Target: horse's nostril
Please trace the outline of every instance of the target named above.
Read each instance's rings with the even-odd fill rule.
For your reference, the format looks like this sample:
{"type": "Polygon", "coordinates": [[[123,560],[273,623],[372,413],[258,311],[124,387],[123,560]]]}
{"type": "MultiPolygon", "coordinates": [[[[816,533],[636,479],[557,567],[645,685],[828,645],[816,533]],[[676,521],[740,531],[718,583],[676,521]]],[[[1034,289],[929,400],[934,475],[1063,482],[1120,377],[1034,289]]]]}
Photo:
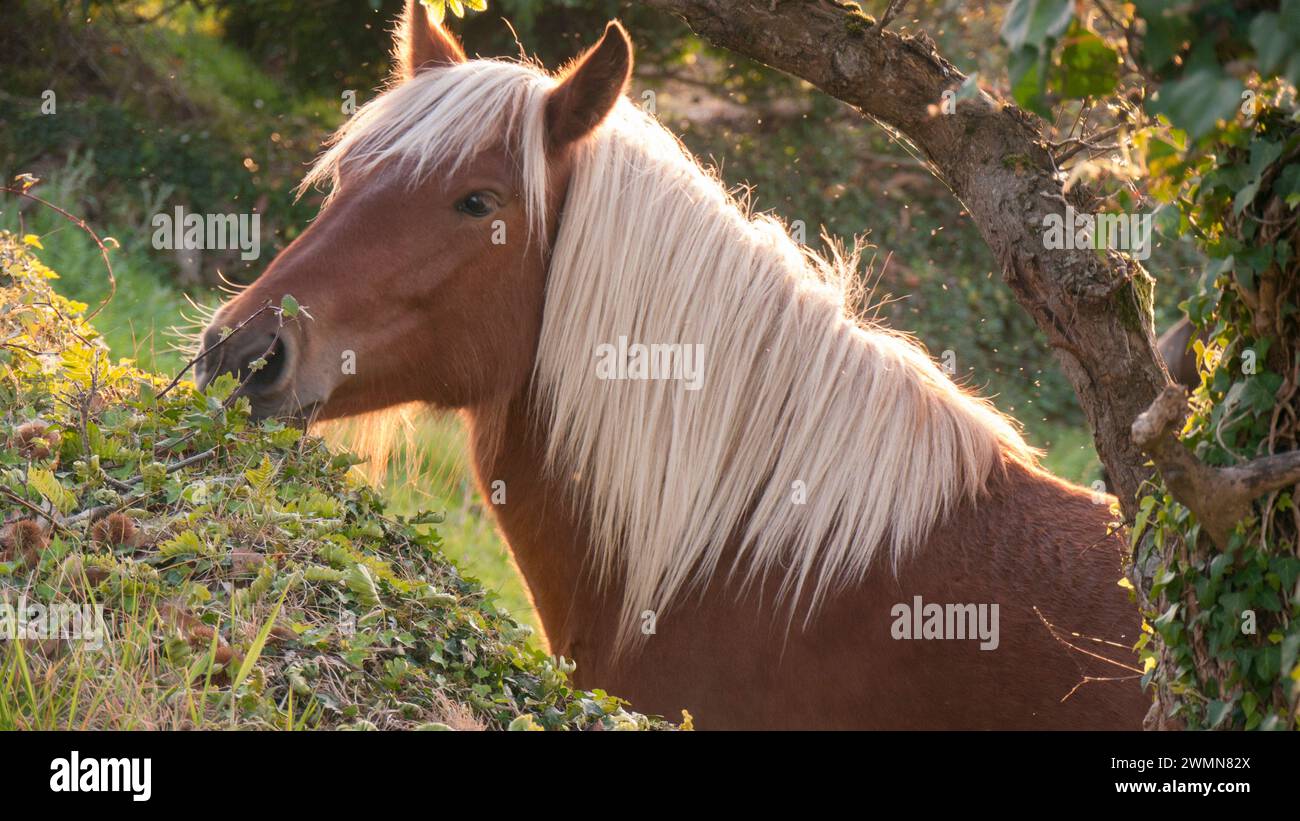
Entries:
{"type": "Polygon", "coordinates": [[[269,353],[265,347],[245,363],[241,363],[237,376],[241,384],[247,379],[246,387],[255,390],[264,390],[275,386],[287,368],[287,348],[283,339],[276,336],[273,344],[269,346],[269,353]],[[265,363],[257,370],[252,370],[251,365],[260,358],[265,359],[265,363]]]}

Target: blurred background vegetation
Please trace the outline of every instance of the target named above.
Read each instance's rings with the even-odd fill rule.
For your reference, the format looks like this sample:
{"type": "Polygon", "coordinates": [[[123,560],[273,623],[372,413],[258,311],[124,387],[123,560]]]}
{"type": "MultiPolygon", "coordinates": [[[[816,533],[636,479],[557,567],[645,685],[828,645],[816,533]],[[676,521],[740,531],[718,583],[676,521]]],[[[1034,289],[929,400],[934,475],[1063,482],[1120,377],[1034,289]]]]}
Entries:
{"type": "MultiPolygon", "coordinates": [[[[157,370],[176,371],[193,306],[218,303],[222,281],[248,282],[305,227],[320,205],[316,195],[295,202],[292,190],[328,134],[345,119],[344,98],[353,91],[358,106],[374,96],[386,76],[390,29],[403,0],[154,0],[150,2],[7,0],[0,11],[0,165],[6,181],[23,172],[43,179],[34,192],[80,216],[120,244],[113,254],[118,293],[95,321],[116,354],[157,370]],[[150,218],[179,206],[200,213],[260,212],[263,257],[247,263],[234,252],[174,252],[152,248],[150,218]],[[43,112],[52,91],[55,112],[43,112]]],[[[881,320],[917,336],[936,358],[951,350],[959,380],[978,389],[1019,420],[1054,472],[1087,484],[1099,478],[1098,463],[1075,399],[1041,335],[1001,282],[996,263],[960,204],[899,139],[838,102],[795,80],[703,43],[677,20],[634,3],[611,0],[490,0],[487,11],[451,21],[472,55],[517,57],[522,50],[554,68],[594,41],[609,18],[620,17],[634,37],[638,60],[631,96],[642,102],[650,91],[660,119],[734,186],[748,185],[757,207],[803,223],[811,243],[823,228],[833,236],[865,235],[874,247],[862,276],[875,286],[872,301],[881,320]]],[[[442,532],[448,554],[500,595],[501,605],[535,624],[525,592],[470,480],[457,419],[422,421],[414,446],[387,484],[395,505],[448,510],[442,532]]],[[[993,92],[1008,95],[1000,3],[928,0],[909,9],[946,55],[993,92]]],[[[0,227],[42,236],[44,263],[63,273],[63,294],[95,305],[108,287],[97,249],[87,237],[50,211],[0,198],[0,227]]],[[[1173,323],[1179,302],[1195,292],[1202,262],[1188,244],[1158,240],[1147,266],[1157,280],[1157,329],[1173,323]]],[[[861,4],[878,15],[885,2],[861,4]]]]}

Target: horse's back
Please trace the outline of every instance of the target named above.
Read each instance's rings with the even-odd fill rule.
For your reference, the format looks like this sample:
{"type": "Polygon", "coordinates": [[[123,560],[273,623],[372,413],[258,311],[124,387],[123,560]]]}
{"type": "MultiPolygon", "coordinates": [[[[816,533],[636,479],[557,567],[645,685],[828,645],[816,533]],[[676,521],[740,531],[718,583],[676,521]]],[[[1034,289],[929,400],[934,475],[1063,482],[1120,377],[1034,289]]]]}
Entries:
{"type": "Polygon", "coordinates": [[[655,633],[617,661],[598,661],[600,653],[579,654],[579,684],[601,686],[630,698],[635,709],[675,716],[687,708],[701,728],[1028,729],[1139,729],[1148,703],[1138,684],[1132,647],[1141,628],[1138,610],[1118,583],[1122,575],[1122,541],[1108,531],[1109,509],[1081,490],[1034,470],[1013,466],[975,507],[956,512],[895,572],[882,560],[862,582],[831,597],[805,628],[801,612],[789,623],[786,612],[772,606],[776,590],[756,584],[740,595],[723,573],[699,596],[686,599],[656,621],[655,633]],[[945,618],[934,622],[935,605],[945,618]],[[942,623],[944,639],[932,632],[942,623]]]}

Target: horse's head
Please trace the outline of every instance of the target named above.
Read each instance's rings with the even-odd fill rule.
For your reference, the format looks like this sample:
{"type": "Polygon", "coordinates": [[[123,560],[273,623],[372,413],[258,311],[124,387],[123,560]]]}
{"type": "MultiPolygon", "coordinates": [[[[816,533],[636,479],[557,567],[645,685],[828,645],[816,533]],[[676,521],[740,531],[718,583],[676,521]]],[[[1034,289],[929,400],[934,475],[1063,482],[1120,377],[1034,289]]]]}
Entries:
{"type": "Polygon", "coordinates": [[[239,375],[257,416],[314,414],[318,419],[348,416],[416,400],[454,409],[514,396],[530,378],[542,316],[547,264],[569,178],[573,147],[600,124],[623,93],[631,71],[630,43],[620,26],[611,22],[600,42],[556,79],[528,67],[495,61],[468,61],[453,35],[430,21],[418,0],[408,0],[405,18],[396,35],[396,83],[344,127],[307,182],[328,176],[334,189],[318,217],[251,286],[221,308],[204,333],[197,379],[204,385],[223,371],[239,375]],[[303,306],[297,318],[286,319],[279,309],[286,294],[303,306]],[[264,357],[265,366],[250,370],[249,364],[264,357]]]}

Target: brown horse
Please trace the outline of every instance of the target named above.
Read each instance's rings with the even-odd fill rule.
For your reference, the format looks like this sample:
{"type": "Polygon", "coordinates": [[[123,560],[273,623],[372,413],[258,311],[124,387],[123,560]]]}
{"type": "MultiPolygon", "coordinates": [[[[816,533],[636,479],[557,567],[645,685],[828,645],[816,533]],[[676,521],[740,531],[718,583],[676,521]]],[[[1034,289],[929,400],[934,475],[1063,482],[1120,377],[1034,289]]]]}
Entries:
{"type": "Polygon", "coordinates": [[[553,652],[577,661],[576,684],[616,692],[638,709],[673,716],[687,708],[704,728],[1139,728],[1146,707],[1132,650],[1141,619],[1121,586],[1122,543],[1108,531],[1108,502],[1044,473],[1007,418],[954,385],[914,343],[846,313],[854,255],[819,256],[799,247],[776,219],[749,214],[657,121],[625,99],[632,53],[624,30],[612,22],[597,45],[557,77],[517,61],[467,60],[458,44],[411,0],[397,36],[397,79],[343,128],[303,184],[328,183],[333,192],[317,219],[249,289],[223,307],[206,332],[201,384],[224,370],[249,374],[243,390],[258,415],[352,416],[414,401],[462,411],[469,424],[476,476],[531,591],[553,652]],[[283,325],[261,306],[292,293],[311,315],[283,325]],[[221,331],[251,317],[245,328],[216,347],[221,331]],[[269,365],[250,374],[247,363],[269,350],[269,365]]]}

